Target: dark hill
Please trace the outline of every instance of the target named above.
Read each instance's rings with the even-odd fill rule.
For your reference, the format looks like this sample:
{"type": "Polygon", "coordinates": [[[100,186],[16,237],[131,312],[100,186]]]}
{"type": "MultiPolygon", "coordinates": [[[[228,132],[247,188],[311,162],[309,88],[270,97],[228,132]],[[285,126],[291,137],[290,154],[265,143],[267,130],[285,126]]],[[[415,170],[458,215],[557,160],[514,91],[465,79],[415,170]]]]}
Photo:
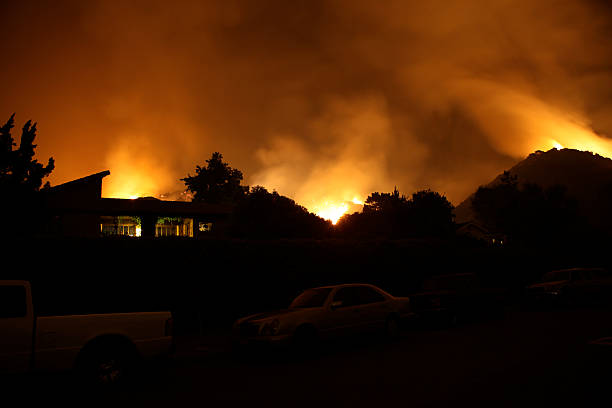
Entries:
{"type": "MultiPolygon", "coordinates": [[[[588,152],[571,149],[552,149],[546,152],[536,151],[510,169],[510,174],[517,177],[519,184],[534,183],[546,188],[555,185],[564,185],[567,189],[567,193],[578,201],[580,212],[588,218],[592,224],[603,227],[612,226],[612,159],[588,152]]],[[[455,211],[457,223],[473,220],[474,216],[471,205],[474,193],[456,207],[455,211]]],[[[498,175],[493,181],[486,185],[490,187],[499,183],[502,175],[498,175]]]]}

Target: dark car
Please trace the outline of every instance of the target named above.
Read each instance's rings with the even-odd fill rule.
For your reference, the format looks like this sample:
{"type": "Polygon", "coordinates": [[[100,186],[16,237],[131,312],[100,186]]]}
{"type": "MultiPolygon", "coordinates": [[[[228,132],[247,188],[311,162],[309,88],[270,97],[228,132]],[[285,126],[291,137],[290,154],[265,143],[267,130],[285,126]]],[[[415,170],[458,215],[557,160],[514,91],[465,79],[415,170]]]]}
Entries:
{"type": "Polygon", "coordinates": [[[421,292],[410,295],[413,310],[419,317],[422,322],[453,325],[463,322],[467,322],[503,314],[508,296],[506,289],[485,284],[475,273],[460,273],[434,276],[424,281],[421,292]]]}
{"type": "Polygon", "coordinates": [[[315,341],[340,337],[350,334],[354,335],[368,332],[385,331],[390,338],[397,334],[401,323],[415,316],[411,311],[409,298],[393,296],[373,285],[365,284],[344,284],[308,289],[295,299],[287,309],[247,316],[237,320],[233,326],[236,343],[244,345],[253,344],[263,344],[279,346],[295,344],[295,345],[311,343],[315,341]]]}
{"type": "Polygon", "coordinates": [[[527,299],[533,303],[548,305],[597,305],[610,304],[612,295],[612,273],[606,269],[600,268],[572,268],[552,271],[546,273],[542,278],[540,282],[527,286],[526,291],[527,299]]]}

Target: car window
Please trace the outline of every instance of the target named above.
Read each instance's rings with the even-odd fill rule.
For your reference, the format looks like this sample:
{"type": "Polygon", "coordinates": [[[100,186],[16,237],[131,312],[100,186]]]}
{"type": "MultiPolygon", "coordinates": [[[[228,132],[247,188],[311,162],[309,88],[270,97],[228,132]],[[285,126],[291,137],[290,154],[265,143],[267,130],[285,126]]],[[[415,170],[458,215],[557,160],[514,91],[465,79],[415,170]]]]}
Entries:
{"type": "Polygon", "coordinates": [[[26,292],[24,286],[18,285],[8,285],[6,286],[0,286],[0,318],[17,318],[26,316],[27,310],[26,292]]]}
{"type": "Polygon", "coordinates": [[[338,289],[334,297],[334,302],[342,301],[340,307],[346,307],[367,304],[386,300],[384,296],[368,286],[352,286],[350,287],[343,287],[338,289]]]}
{"type": "Polygon", "coordinates": [[[337,290],[334,296],[333,301],[334,303],[339,302],[339,307],[344,307],[355,306],[357,299],[356,293],[354,287],[342,287],[337,290]]]}
{"type": "Polygon", "coordinates": [[[314,289],[309,289],[305,291],[293,300],[289,308],[305,308],[322,307],[325,303],[328,296],[331,291],[331,288],[316,288],[314,289]]]}
{"type": "Polygon", "coordinates": [[[357,288],[358,298],[358,304],[366,304],[380,302],[387,300],[385,297],[374,289],[366,286],[362,286],[357,288]]]}

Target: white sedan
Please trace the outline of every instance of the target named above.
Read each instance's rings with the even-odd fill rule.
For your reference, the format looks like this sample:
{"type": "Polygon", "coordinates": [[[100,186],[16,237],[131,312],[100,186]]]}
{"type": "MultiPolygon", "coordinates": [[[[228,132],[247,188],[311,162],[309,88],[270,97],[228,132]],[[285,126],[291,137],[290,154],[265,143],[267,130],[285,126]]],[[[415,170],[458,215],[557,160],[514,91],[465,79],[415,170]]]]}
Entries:
{"type": "Polygon", "coordinates": [[[402,321],[414,317],[410,307],[409,298],[392,296],[378,287],[368,284],[343,284],[339,285],[308,289],[294,299],[288,309],[248,316],[236,321],[233,328],[235,335],[240,344],[255,343],[282,344],[293,343],[300,345],[310,344],[316,340],[332,338],[347,335],[379,331],[384,332],[390,337],[394,337],[398,334],[402,321]]]}

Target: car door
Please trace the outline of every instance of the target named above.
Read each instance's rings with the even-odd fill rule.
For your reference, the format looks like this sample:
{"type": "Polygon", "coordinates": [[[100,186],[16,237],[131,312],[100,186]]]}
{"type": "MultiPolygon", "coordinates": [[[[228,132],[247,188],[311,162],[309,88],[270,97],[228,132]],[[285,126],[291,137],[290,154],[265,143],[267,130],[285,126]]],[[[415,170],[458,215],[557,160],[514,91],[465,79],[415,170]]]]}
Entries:
{"type": "Polygon", "coordinates": [[[360,329],[364,331],[371,331],[380,330],[385,327],[386,319],[393,310],[392,306],[386,296],[369,286],[360,286],[356,288],[357,303],[360,307],[359,312],[361,320],[361,325],[360,329]]]}
{"type": "Polygon", "coordinates": [[[0,372],[25,372],[29,367],[32,351],[33,323],[33,313],[32,311],[30,285],[26,282],[20,281],[0,281],[0,372]]]}
{"type": "Polygon", "coordinates": [[[328,326],[330,334],[335,335],[346,335],[353,334],[358,331],[363,324],[362,309],[362,305],[359,304],[358,299],[359,292],[357,287],[353,286],[345,286],[336,289],[329,307],[328,320],[328,326]]]}

